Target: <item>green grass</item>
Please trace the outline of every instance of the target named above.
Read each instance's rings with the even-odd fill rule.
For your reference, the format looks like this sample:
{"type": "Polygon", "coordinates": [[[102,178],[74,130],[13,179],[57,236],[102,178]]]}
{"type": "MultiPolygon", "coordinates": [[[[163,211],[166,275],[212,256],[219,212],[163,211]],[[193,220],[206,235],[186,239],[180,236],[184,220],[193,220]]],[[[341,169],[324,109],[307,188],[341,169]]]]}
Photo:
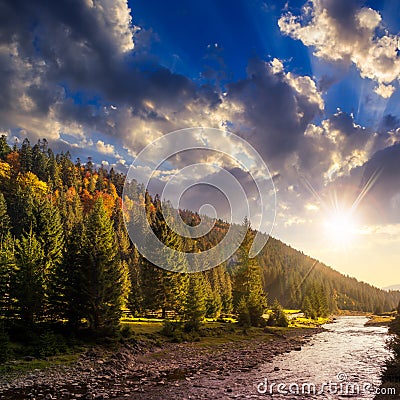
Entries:
{"type": "Polygon", "coordinates": [[[81,352],[75,352],[73,353],[60,355],[58,356],[48,357],[45,359],[33,359],[32,361],[18,360],[14,360],[0,365],[0,375],[10,374],[22,372],[26,372],[31,371],[35,369],[40,369],[40,370],[52,367],[59,365],[70,365],[78,360],[81,352]]]}
{"type": "Polygon", "coordinates": [[[387,325],[391,323],[395,318],[394,316],[388,315],[372,315],[365,325],[367,326],[370,325],[387,325]]]}
{"type": "Polygon", "coordinates": [[[125,319],[121,321],[121,327],[129,326],[133,333],[137,335],[142,335],[155,334],[160,332],[163,326],[163,320],[157,319],[146,319],[125,319]]]}
{"type": "Polygon", "coordinates": [[[284,309],[283,311],[287,314],[294,314],[301,313],[302,311],[298,309],[284,309]]]}
{"type": "Polygon", "coordinates": [[[316,327],[324,324],[329,322],[331,320],[328,318],[324,318],[320,317],[316,319],[312,319],[304,317],[299,317],[292,319],[289,324],[290,327],[302,328],[311,327],[316,327]]]}
{"type": "MultiPolygon", "coordinates": [[[[292,328],[302,328],[313,327],[319,324],[325,323],[328,319],[321,318],[316,321],[301,317],[291,320],[289,328],[269,327],[266,333],[263,328],[254,327],[243,329],[233,318],[223,320],[226,322],[216,321],[209,319],[204,322],[199,333],[195,333],[194,337],[184,340],[193,340],[192,345],[202,347],[209,347],[218,346],[227,343],[236,343],[239,345],[245,341],[269,341],[273,338],[274,334],[283,334],[292,328]]],[[[31,361],[25,361],[24,356],[26,349],[22,344],[13,342],[12,345],[13,351],[17,359],[0,365],[0,375],[24,372],[36,369],[43,369],[59,365],[69,365],[78,360],[81,353],[87,349],[88,344],[72,348],[66,353],[41,359],[36,358],[31,361]]],[[[126,318],[121,321],[121,329],[129,328],[124,340],[138,339],[159,345],[163,343],[172,340],[160,334],[165,321],[159,319],[136,318],[126,318]]],[[[294,314],[297,310],[292,310],[294,314]]]]}

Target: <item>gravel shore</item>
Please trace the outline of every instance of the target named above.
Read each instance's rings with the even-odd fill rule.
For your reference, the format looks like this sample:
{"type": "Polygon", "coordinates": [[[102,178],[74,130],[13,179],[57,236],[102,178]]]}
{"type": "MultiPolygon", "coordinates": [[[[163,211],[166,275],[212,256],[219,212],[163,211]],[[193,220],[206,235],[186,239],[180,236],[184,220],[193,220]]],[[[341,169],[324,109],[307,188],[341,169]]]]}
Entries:
{"type": "Polygon", "coordinates": [[[147,344],[140,341],[132,345],[124,345],[117,353],[107,353],[94,349],[82,354],[78,362],[70,366],[58,366],[43,370],[35,370],[28,373],[0,378],[0,399],[8,400],[39,399],[51,400],[84,399],[206,399],[257,398],[256,383],[250,378],[260,365],[270,363],[272,369],[274,356],[291,351],[300,351],[302,346],[313,334],[323,331],[323,328],[297,329],[293,328],[281,335],[268,335],[249,340],[243,340],[219,344],[207,345],[201,343],[166,343],[161,347],[148,348],[147,344]]]}

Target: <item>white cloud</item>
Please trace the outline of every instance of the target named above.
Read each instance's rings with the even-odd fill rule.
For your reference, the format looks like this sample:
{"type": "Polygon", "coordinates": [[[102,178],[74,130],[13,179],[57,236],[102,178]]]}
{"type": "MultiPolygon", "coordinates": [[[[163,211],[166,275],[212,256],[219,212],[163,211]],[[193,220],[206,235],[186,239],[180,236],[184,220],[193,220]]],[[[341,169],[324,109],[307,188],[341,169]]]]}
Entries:
{"type": "Polygon", "coordinates": [[[103,141],[99,140],[98,140],[96,144],[96,148],[98,152],[103,153],[101,154],[114,155],[115,153],[115,149],[113,145],[109,144],[105,144],[103,141]]]}
{"type": "Polygon", "coordinates": [[[301,41],[307,46],[315,47],[315,56],[328,61],[340,61],[349,65],[354,64],[360,72],[361,77],[371,79],[379,83],[374,92],[385,98],[390,97],[394,90],[394,86],[389,84],[400,79],[400,59],[397,54],[398,36],[387,33],[378,36],[377,29],[381,24],[381,16],[377,11],[365,7],[353,10],[351,0],[345,5],[349,8],[339,16],[332,11],[333,5],[325,0],[313,0],[303,7],[302,16],[295,16],[289,12],[282,16],[278,22],[281,32],[301,41]]]}
{"type": "Polygon", "coordinates": [[[130,14],[131,11],[126,0],[99,0],[95,1],[91,0],[87,0],[86,3],[91,10],[95,14],[100,26],[102,26],[106,32],[107,30],[113,41],[119,48],[122,53],[132,50],[134,47],[133,37],[134,29],[132,26],[132,18],[130,14]]]}
{"type": "Polygon", "coordinates": [[[395,91],[395,87],[392,85],[386,85],[382,83],[375,87],[374,91],[379,95],[384,98],[390,98],[394,92],[395,91]]]}

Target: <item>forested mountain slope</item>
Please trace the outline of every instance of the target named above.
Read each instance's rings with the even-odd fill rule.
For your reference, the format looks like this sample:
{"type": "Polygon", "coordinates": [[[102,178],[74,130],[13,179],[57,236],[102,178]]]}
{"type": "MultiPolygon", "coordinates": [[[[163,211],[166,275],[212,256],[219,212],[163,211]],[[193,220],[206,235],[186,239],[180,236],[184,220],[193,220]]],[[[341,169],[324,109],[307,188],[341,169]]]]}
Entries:
{"type": "MultiPolygon", "coordinates": [[[[252,279],[259,298],[258,306],[264,305],[257,281],[260,277],[270,305],[276,297],[285,307],[311,309],[313,314],[326,314],[339,308],[353,310],[376,311],[390,310],[396,307],[400,298],[400,291],[386,292],[343,275],[273,238],[269,239],[265,248],[256,260],[247,260],[243,248],[226,262],[193,278],[188,275],[166,271],[153,265],[141,256],[129,240],[123,220],[122,194],[126,176],[101,166],[96,168],[90,159],[85,163],[73,162],[68,153],[55,155],[44,140],[32,146],[27,139],[11,148],[3,135],[0,139],[0,318],[7,324],[20,324],[31,326],[38,323],[66,321],[78,328],[82,323],[95,330],[117,324],[123,310],[130,310],[135,316],[153,313],[187,315],[193,293],[207,316],[213,317],[238,311],[243,278],[252,279]]],[[[153,230],[159,237],[166,238],[170,247],[187,252],[197,252],[210,248],[220,241],[228,229],[227,223],[218,219],[212,231],[196,241],[183,238],[170,231],[162,215],[160,198],[147,193],[140,184],[132,182],[128,188],[134,196],[129,200],[124,198],[124,207],[135,213],[135,209],[144,208],[153,230]]],[[[180,210],[182,217],[191,225],[198,223],[200,216],[190,211],[180,210]]]]}

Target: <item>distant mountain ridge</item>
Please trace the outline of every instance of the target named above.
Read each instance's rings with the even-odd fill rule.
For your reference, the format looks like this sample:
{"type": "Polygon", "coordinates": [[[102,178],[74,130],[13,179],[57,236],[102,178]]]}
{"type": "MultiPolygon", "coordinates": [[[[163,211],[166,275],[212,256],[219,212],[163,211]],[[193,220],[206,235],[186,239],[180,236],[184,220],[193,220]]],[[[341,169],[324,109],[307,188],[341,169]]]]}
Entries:
{"type": "MultiPolygon", "coordinates": [[[[319,294],[323,299],[324,306],[332,312],[339,309],[344,310],[374,312],[390,311],[396,308],[400,300],[400,292],[384,290],[341,273],[281,241],[273,237],[269,237],[266,245],[257,257],[261,270],[263,286],[270,302],[276,299],[286,308],[293,309],[303,308],[305,297],[319,294]]],[[[226,234],[229,228],[229,223],[218,219],[214,228],[197,243],[203,249],[207,249],[219,243],[226,234]]],[[[192,226],[198,223],[200,216],[196,213],[189,210],[180,210],[181,217],[188,225],[192,226]]],[[[234,256],[227,261],[227,270],[234,279],[235,271],[237,264],[234,256]]]]}
{"type": "Polygon", "coordinates": [[[385,287],[381,288],[384,290],[388,290],[386,291],[392,290],[396,290],[400,291],[400,284],[394,284],[396,285],[392,285],[385,287]]]}

